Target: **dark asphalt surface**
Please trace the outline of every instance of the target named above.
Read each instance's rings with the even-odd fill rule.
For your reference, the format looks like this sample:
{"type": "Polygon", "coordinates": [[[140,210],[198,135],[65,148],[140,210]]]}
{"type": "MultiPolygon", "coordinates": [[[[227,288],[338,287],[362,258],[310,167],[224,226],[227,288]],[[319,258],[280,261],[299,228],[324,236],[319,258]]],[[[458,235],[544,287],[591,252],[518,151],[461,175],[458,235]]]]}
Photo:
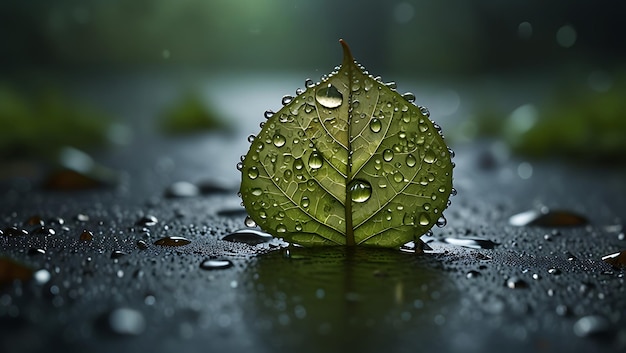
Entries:
{"type": "MultiPolygon", "coordinates": [[[[617,352],[626,350],[626,307],[623,270],[601,261],[602,256],[626,249],[623,225],[626,214],[626,174],[623,169],[569,164],[556,161],[530,162],[532,173],[520,158],[499,159],[488,142],[456,146],[455,186],[458,192],[446,214],[448,224],[426,239],[432,249],[422,256],[393,250],[298,249],[276,239],[255,244],[221,240],[224,236],[244,227],[245,214],[237,197],[238,173],[234,166],[245,149],[247,132],[213,133],[177,138],[137,137],[132,144],[95,155],[97,161],[121,173],[120,184],[84,191],[41,190],[46,171],[31,178],[7,178],[0,186],[1,268],[24,267],[27,280],[3,282],[0,291],[0,352],[78,351],[109,352],[117,350],[149,352],[194,351],[395,351],[481,352],[503,350],[510,352],[617,352]],[[579,226],[513,226],[508,222],[511,215],[544,207],[574,212],[588,218],[588,224],[579,226]],[[174,198],[164,196],[169,185],[179,180],[205,184],[205,192],[192,197],[174,198]],[[446,238],[478,237],[498,244],[484,248],[469,248],[446,242],[446,238]],[[153,244],[166,236],[190,239],[187,245],[169,247],[153,244]],[[13,235],[12,227],[28,230],[29,235],[13,235]],[[145,216],[155,216],[156,224],[140,223],[145,216]],[[84,231],[92,232],[91,240],[80,240],[84,231]]],[[[120,113],[151,115],[148,99],[120,113]]],[[[17,275],[0,271],[3,279],[17,275]]]]}

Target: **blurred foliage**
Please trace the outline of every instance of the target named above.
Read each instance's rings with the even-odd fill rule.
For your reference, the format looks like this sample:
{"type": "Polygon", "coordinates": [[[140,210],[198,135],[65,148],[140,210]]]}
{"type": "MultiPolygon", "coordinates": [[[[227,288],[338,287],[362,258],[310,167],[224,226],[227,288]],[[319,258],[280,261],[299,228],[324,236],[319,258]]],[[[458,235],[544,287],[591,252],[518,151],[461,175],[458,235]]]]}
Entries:
{"type": "Polygon", "coordinates": [[[615,79],[610,88],[599,91],[568,84],[563,82],[552,98],[536,108],[530,104],[522,106],[509,114],[486,108],[477,114],[472,124],[477,136],[501,137],[515,152],[532,157],[560,157],[580,161],[611,162],[626,163],[626,100],[624,96],[626,89],[626,73],[615,79]]]}
{"type": "Polygon", "coordinates": [[[161,128],[163,132],[177,134],[195,132],[205,130],[221,129],[226,127],[226,124],[218,118],[216,113],[212,110],[194,93],[187,93],[184,97],[165,113],[164,117],[161,121],[161,128]]]}
{"type": "Polygon", "coordinates": [[[85,148],[102,145],[107,141],[106,134],[111,120],[102,113],[84,105],[65,96],[58,89],[51,89],[33,94],[28,94],[6,84],[0,84],[0,150],[0,158],[12,158],[42,156],[53,156],[62,146],[73,146],[79,148],[85,148]]]}

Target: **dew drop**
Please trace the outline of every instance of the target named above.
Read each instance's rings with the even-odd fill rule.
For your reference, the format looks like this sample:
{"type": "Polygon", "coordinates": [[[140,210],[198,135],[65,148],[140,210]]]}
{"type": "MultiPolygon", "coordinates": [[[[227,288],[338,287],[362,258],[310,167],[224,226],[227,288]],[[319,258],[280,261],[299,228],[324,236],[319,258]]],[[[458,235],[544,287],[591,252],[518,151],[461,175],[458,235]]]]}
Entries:
{"type": "Polygon", "coordinates": [[[394,173],[393,178],[396,183],[399,183],[403,181],[404,179],[404,177],[402,173],[398,171],[399,172],[394,173]]]}
{"type": "Polygon", "coordinates": [[[366,202],[371,196],[372,191],[370,183],[366,181],[357,179],[352,181],[349,185],[349,189],[352,201],[354,202],[361,203],[366,202]]]}
{"type": "Polygon", "coordinates": [[[419,224],[422,226],[427,226],[429,225],[431,221],[429,215],[426,213],[421,213],[419,217],[419,224]]]}
{"type": "Polygon", "coordinates": [[[277,133],[277,134],[274,135],[273,140],[272,140],[274,145],[277,147],[281,147],[285,145],[286,141],[285,137],[282,135],[277,133]]]}
{"type": "Polygon", "coordinates": [[[429,109],[423,106],[420,106],[419,109],[421,113],[424,117],[430,117],[430,114],[429,109]]]}
{"type": "Polygon", "coordinates": [[[233,263],[229,260],[209,259],[205,259],[207,260],[202,261],[200,265],[200,268],[204,270],[216,270],[229,268],[233,266],[233,263]]]}
{"type": "Polygon", "coordinates": [[[264,117],[267,119],[269,119],[276,113],[271,110],[267,110],[266,112],[265,110],[264,117]]]}
{"type": "Polygon", "coordinates": [[[388,162],[389,162],[393,159],[394,155],[394,153],[391,149],[387,149],[383,151],[383,159],[388,162]]]}
{"type": "Polygon", "coordinates": [[[331,84],[328,84],[327,87],[324,87],[317,90],[315,98],[319,104],[327,108],[333,109],[338,107],[342,104],[343,100],[342,94],[338,91],[336,87],[331,84]]]}
{"type": "Polygon", "coordinates": [[[412,154],[408,154],[406,158],[406,165],[409,167],[414,167],[416,164],[416,159],[412,154]]]}
{"type": "Polygon", "coordinates": [[[251,179],[256,179],[258,176],[259,175],[258,168],[254,166],[253,166],[248,169],[248,177],[251,179]]]}
{"type": "Polygon", "coordinates": [[[155,245],[164,246],[182,246],[191,243],[191,241],[183,237],[175,236],[169,236],[160,239],[154,242],[155,245]]]}
{"type": "Polygon", "coordinates": [[[436,223],[437,227],[441,227],[439,228],[445,227],[447,223],[447,219],[443,216],[439,217],[436,223]]]}
{"type": "Polygon", "coordinates": [[[436,157],[435,153],[431,150],[427,150],[425,153],[424,158],[424,162],[431,164],[435,162],[436,161],[436,157]]]}
{"type": "Polygon", "coordinates": [[[263,192],[261,188],[254,188],[251,190],[251,194],[255,196],[260,196],[264,193],[263,192]]]}
{"type": "Polygon", "coordinates": [[[284,233],[288,230],[287,229],[285,225],[281,223],[282,224],[280,224],[276,227],[276,231],[279,233],[284,233]]]}
{"type": "Polygon", "coordinates": [[[369,126],[371,131],[375,133],[377,133],[381,131],[382,127],[382,125],[379,119],[375,118],[373,118],[370,122],[369,126]]]}
{"type": "Polygon", "coordinates": [[[305,87],[308,88],[312,88],[315,84],[315,83],[312,79],[308,78],[305,81],[305,87]]]}
{"type": "Polygon", "coordinates": [[[309,206],[310,202],[309,198],[305,196],[303,197],[302,197],[301,201],[301,205],[303,208],[307,208],[309,206]]]}
{"type": "Polygon", "coordinates": [[[319,152],[315,151],[310,155],[308,162],[309,167],[312,169],[317,169],[321,168],[323,164],[323,160],[322,156],[319,152]]]}

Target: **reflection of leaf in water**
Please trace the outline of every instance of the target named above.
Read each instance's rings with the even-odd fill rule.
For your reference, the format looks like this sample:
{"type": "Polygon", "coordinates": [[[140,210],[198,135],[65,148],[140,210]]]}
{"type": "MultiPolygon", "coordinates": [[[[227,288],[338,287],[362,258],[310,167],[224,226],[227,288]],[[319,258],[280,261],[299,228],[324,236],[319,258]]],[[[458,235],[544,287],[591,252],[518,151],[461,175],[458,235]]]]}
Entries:
{"type": "Polygon", "coordinates": [[[297,347],[299,352],[347,349],[346,351],[357,351],[361,348],[371,351],[374,346],[381,348],[397,339],[403,328],[412,330],[431,325],[444,300],[449,300],[454,292],[452,284],[447,282],[441,272],[428,264],[428,258],[420,257],[391,250],[364,248],[322,247],[289,249],[289,256],[284,252],[273,252],[259,257],[255,266],[251,266],[249,272],[253,300],[246,303],[247,321],[256,327],[267,329],[269,344],[273,346],[281,345],[285,348],[297,347]],[[316,347],[298,347],[303,342],[317,342],[316,347]]]}
{"type": "Polygon", "coordinates": [[[344,56],[342,66],[319,84],[308,82],[306,89],[296,97],[283,97],[284,107],[271,116],[253,142],[241,166],[242,174],[241,192],[244,205],[250,216],[261,228],[288,241],[305,245],[363,245],[385,247],[397,247],[427,232],[438,220],[447,206],[448,198],[452,191],[452,170],[451,155],[440,134],[440,128],[430,120],[428,110],[411,104],[415,97],[411,94],[401,95],[392,88],[369,74],[355,62],[346,44],[342,41],[344,56]]]}

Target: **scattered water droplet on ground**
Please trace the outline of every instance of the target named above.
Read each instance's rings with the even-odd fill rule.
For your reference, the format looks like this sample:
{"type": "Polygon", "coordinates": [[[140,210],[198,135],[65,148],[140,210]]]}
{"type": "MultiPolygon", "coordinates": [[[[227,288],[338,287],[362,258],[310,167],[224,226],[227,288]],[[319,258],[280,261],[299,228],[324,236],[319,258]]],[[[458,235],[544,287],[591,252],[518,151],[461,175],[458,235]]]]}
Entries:
{"type": "Polygon", "coordinates": [[[91,241],[93,238],[93,234],[92,232],[87,230],[83,230],[79,237],[79,240],[84,241],[91,241]]]}
{"type": "Polygon", "coordinates": [[[200,190],[196,185],[189,182],[183,181],[179,181],[173,183],[167,187],[164,193],[165,197],[170,198],[179,198],[194,197],[200,195],[200,190]]]}
{"type": "Polygon", "coordinates": [[[233,266],[233,263],[229,260],[228,260],[206,259],[208,260],[204,260],[200,265],[200,268],[204,270],[216,270],[229,268],[233,266]]]}
{"type": "Polygon", "coordinates": [[[366,202],[370,197],[372,192],[371,186],[367,181],[361,180],[354,180],[350,183],[349,187],[351,198],[353,202],[361,203],[366,202]]]}
{"type": "Polygon", "coordinates": [[[326,87],[319,88],[316,93],[315,97],[318,103],[324,107],[332,109],[341,106],[343,99],[343,95],[338,91],[336,87],[329,83],[326,87]]]}
{"type": "Polygon", "coordinates": [[[488,239],[474,237],[462,238],[454,238],[448,237],[444,238],[444,242],[454,245],[470,248],[479,249],[492,249],[499,244],[488,239]]]}
{"type": "Polygon", "coordinates": [[[222,240],[233,242],[245,243],[251,245],[255,245],[263,243],[268,242],[273,238],[270,234],[258,230],[250,229],[242,229],[234,232],[223,237],[222,240]]]}
{"type": "Polygon", "coordinates": [[[583,216],[573,212],[564,210],[543,210],[541,211],[533,210],[523,212],[514,215],[509,218],[509,223],[514,226],[530,226],[553,227],[582,226],[588,224],[588,220],[583,216]]]}
{"type": "Polygon", "coordinates": [[[527,288],[528,286],[527,282],[519,278],[515,277],[510,277],[512,278],[507,279],[506,284],[507,287],[512,289],[516,289],[527,288]]]}
{"type": "Polygon", "coordinates": [[[603,261],[609,264],[614,267],[619,268],[626,268],[626,250],[621,251],[601,257],[603,261]]]}
{"type": "Polygon", "coordinates": [[[148,243],[143,240],[138,240],[136,243],[137,247],[141,250],[144,250],[148,248],[148,243]]]}
{"type": "Polygon", "coordinates": [[[191,243],[191,241],[183,237],[175,236],[169,236],[160,239],[154,242],[155,245],[164,246],[182,246],[191,243]]]}
{"type": "Polygon", "coordinates": [[[128,308],[117,308],[110,312],[107,316],[108,327],[113,333],[126,336],[126,335],[131,336],[139,335],[143,333],[146,327],[146,322],[144,317],[139,311],[128,308]]]}
{"type": "Polygon", "coordinates": [[[586,337],[599,335],[608,333],[611,326],[609,322],[605,317],[597,315],[589,315],[583,317],[576,321],[573,327],[573,330],[576,335],[580,337],[586,337]]]}
{"type": "Polygon", "coordinates": [[[144,227],[148,227],[156,225],[158,223],[158,219],[154,216],[150,215],[147,215],[143,217],[136,222],[136,225],[144,227]]]}
{"type": "Polygon", "coordinates": [[[126,253],[120,250],[113,250],[110,256],[111,259],[117,259],[126,255],[127,255],[126,253]]]}

